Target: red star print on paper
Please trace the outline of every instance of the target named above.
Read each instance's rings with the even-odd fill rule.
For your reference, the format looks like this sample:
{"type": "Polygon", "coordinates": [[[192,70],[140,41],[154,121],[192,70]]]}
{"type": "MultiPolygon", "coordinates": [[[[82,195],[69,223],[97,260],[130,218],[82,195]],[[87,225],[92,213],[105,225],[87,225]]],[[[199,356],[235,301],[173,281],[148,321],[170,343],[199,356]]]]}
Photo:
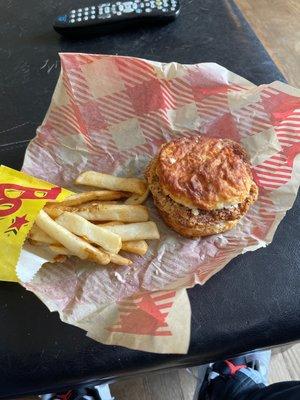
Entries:
{"type": "Polygon", "coordinates": [[[16,235],[18,231],[22,228],[22,226],[27,224],[29,222],[26,218],[27,215],[23,215],[22,217],[14,217],[16,218],[12,220],[12,223],[8,228],[6,232],[7,233],[12,231],[15,235],[16,235]]]}

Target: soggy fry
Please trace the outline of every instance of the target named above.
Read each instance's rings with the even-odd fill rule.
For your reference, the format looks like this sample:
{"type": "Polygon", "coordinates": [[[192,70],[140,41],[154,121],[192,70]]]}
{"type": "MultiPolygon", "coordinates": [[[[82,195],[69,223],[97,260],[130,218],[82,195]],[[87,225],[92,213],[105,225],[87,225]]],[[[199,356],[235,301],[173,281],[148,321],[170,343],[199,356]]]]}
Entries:
{"type": "Polygon", "coordinates": [[[97,224],[103,227],[108,226],[123,225],[124,223],[125,222],[117,221],[111,221],[109,222],[103,223],[99,222],[101,223],[97,224]]]}
{"type": "Polygon", "coordinates": [[[132,205],[136,204],[140,204],[144,203],[147,198],[149,194],[150,189],[148,188],[147,188],[144,194],[140,195],[135,193],[130,196],[125,202],[124,204],[132,204],[132,205]]]}
{"type": "Polygon", "coordinates": [[[106,226],[103,228],[119,235],[122,241],[131,241],[149,239],[159,239],[160,237],[156,224],[152,221],[147,221],[149,222],[137,223],[128,224],[122,225],[110,226],[106,226]]]}
{"type": "Polygon", "coordinates": [[[113,201],[113,200],[111,201],[95,201],[84,203],[80,205],[76,206],[74,206],[74,211],[75,209],[77,210],[86,209],[86,208],[94,206],[100,204],[105,205],[103,204],[108,204],[110,205],[115,204],[119,204],[118,201],[113,201]]]}
{"type": "Polygon", "coordinates": [[[126,197],[128,197],[128,193],[123,192],[119,191],[100,190],[98,191],[93,191],[74,194],[58,204],[65,206],[77,206],[82,204],[85,203],[97,200],[104,201],[117,200],[126,197]]]}
{"type": "Polygon", "coordinates": [[[97,187],[104,189],[114,190],[121,191],[125,191],[133,193],[137,193],[141,195],[146,191],[147,187],[144,181],[140,179],[134,178],[122,178],[98,172],[92,171],[86,171],[79,175],[75,183],[80,184],[97,187]]]}
{"type": "Polygon", "coordinates": [[[47,234],[35,224],[34,224],[31,229],[28,235],[28,239],[29,239],[35,242],[38,242],[46,244],[54,244],[58,242],[47,234]]]}
{"type": "Polygon", "coordinates": [[[109,263],[110,259],[109,255],[91,245],[84,240],[78,237],[57,223],[52,219],[42,209],[36,219],[36,223],[39,227],[51,237],[56,239],[60,243],[73,255],[75,255],[82,259],[87,259],[98,263],[104,265],[109,263]]]}
{"type": "Polygon", "coordinates": [[[137,254],[141,256],[145,255],[148,249],[148,246],[145,240],[140,240],[138,241],[126,241],[122,243],[122,250],[132,253],[137,254]]]}
{"type": "Polygon", "coordinates": [[[71,256],[76,256],[83,260],[89,260],[105,266],[110,263],[121,266],[128,266],[132,264],[131,260],[119,254],[120,250],[142,256],[147,253],[148,245],[145,239],[159,239],[159,233],[156,224],[149,220],[148,208],[141,204],[147,199],[149,192],[146,182],[141,179],[133,178],[122,178],[94,171],[87,171],[78,176],[76,183],[97,188],[89,191],[71,195],[61,202],[53,202],[47,203],[36,219],[35,223],[28,235],[28,241],[37,246],[47,246],[55,255],[54,260],[62,262],[71,256]]]}
{"type": "Polygon", "coordinates": [[[118,254],[110,254],[110,258],[111,262],[117,265],[131,265],[132,263],[132,261],[126,258],[121,256],[118,254]]]}
{"type": "Polygon", "coordinates": [[[68,211],[69,212],[75,211],[78,209],[69,206],[65,206],[60,203],[49,203],[44,206],[43,211],[47,213],[50,217],[54,219],[58,217],[64,212],[68,211]]]}
{"type": "Polygon", "coordinates": [[[79,215],[73,213],[67,212],[63,212],[56,220],[56,222],[73,233],[84,238],[89,242],[94,243],[100,246],[105,250],[111,253],[118,253],[120,250],[122,245],[120,236],[103,228],[98,225],[93,224],[79,215]]]}
{"type": "Polygon", "coordinates": [[[66,249],[66,248],[61,245],[50,245],[49,248],[52,252],[58,255],[65,255],[69,256],[71,255],[70,251],[66,249]]]}
{"type": "Polygon", "coordinates": [[[135,222],[143,222],[149,219],[148,211],[146,207],[141,205],[122,205],[96,204],[91,206],[77,210],[76,213],[86,219],[93,221],[112,221],[135,222]]]}

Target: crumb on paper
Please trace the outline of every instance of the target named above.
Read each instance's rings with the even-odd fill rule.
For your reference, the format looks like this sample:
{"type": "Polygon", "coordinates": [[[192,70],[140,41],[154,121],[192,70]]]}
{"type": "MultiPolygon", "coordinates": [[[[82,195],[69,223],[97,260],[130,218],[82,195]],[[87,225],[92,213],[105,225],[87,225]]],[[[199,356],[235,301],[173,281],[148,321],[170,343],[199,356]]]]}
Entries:
{"type": "Polygon", "coordinates": [[[125,281],[123,277],[122,278],[121,274],[115,271],[114,274],[114,275],[117,279],[119,282],[124,283],[125,283],[125,281]]]}
{"type": "Polygon", "coordinates": [[[195,216],[199,215],[199,213],[198,209],[192,209],[192,214],[195,216]]]}
{"type": "Polygon", "coordinates": [[[155,273],[155,275],[159,275],[159,272],[156,268],[155,273]]]}
{"type": "Polygon", "coordinates": [[[58,255],[54,257],[54,262],[60,263],[64,263],[67,259],[68,257],[65,255],[58,255]]]}

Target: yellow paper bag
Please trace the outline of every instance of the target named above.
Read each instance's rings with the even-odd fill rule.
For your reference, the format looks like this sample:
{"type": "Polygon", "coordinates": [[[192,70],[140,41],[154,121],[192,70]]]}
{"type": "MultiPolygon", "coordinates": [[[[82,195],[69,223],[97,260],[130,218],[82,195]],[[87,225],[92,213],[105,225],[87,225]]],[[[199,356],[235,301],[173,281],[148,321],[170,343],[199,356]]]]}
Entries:
{"type": "Polygon", "coordinates": [[[52,184],[4,166],[0,166],[0,280],[7,281],[18,281],[16,273],[16,267],[22,247],[28,233],[32,226],[37,215],[47,202],[56,201],[61,201],[72,194],[72,192],[52,184]]]}

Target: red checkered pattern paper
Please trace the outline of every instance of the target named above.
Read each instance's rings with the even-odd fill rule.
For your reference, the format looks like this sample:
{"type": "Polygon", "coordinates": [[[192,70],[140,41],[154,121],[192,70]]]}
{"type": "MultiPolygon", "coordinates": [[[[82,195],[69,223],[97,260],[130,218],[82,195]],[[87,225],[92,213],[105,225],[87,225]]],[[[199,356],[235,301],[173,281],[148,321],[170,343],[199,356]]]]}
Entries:
{"type": "MultiPolygon", "coordinates": [[[[138,328],[139,316],[143,315],[146,327],[152,325],[147,335],[154,336],[160,331],[170,332],[163,337],[165,341],[172,338],[167,321],[169,311],[162,319],[150,293],[165,290],[171,291],[204,283],[237,255],[266,245],[271,242],[277,226],[295,199],[299,185],[300,171],[300,91],[277,81],[268,85],[257,86],[216,64],[208,63],[194,65],[166,64],[128,57],[66,53],[61,55],[61,74],[47,114],[27,152],[23,168],[28,173],[74,190],[72,183],[79,173],[89,169],[125,176],[143,176],[146,165],[164,142],[182,135],[204,135],[228,138],[241,142],[249,152],[253,167],[253,173],[259,188],[259,198],[236,228],[226,233],[196,240],[187,239],[170,230],[160,219],[150,198],[147,204],[150,209],[151,218],[158,223],[162,241],[152,243],[146,257],[134,257],[134,267],[121,267],[116,274],[108,269],[92,269],[87,271],[81,262],[71,263],[65,268],[41,269],[28,287],[39,295],[51,309],[58,309],[63,320],[81,326],[96,337],[94,326],[86,322],[90,314],[99,311],[106,304],[114,304],[114,317],[107,329],[107,336],[96,339],[110,343],[112,333],[121,332],[138,336],[143,341],[143,327],[138,328]],[[127,321],[122,314],[130,301],[133,305],[127,321]],[[79,286],[82,294],[79,301],[76,296],[79,286]],[[140,302],[132,301],[132,296],[140,296],[140,302]],[[151,318],[156,321],[153,326],[150,322],[151,318]]],[[[160,345],[154,345],[148,350],[159,351],[160,345]]],[[[135,341],[134,348],[139,348],[135,341]]]]}

